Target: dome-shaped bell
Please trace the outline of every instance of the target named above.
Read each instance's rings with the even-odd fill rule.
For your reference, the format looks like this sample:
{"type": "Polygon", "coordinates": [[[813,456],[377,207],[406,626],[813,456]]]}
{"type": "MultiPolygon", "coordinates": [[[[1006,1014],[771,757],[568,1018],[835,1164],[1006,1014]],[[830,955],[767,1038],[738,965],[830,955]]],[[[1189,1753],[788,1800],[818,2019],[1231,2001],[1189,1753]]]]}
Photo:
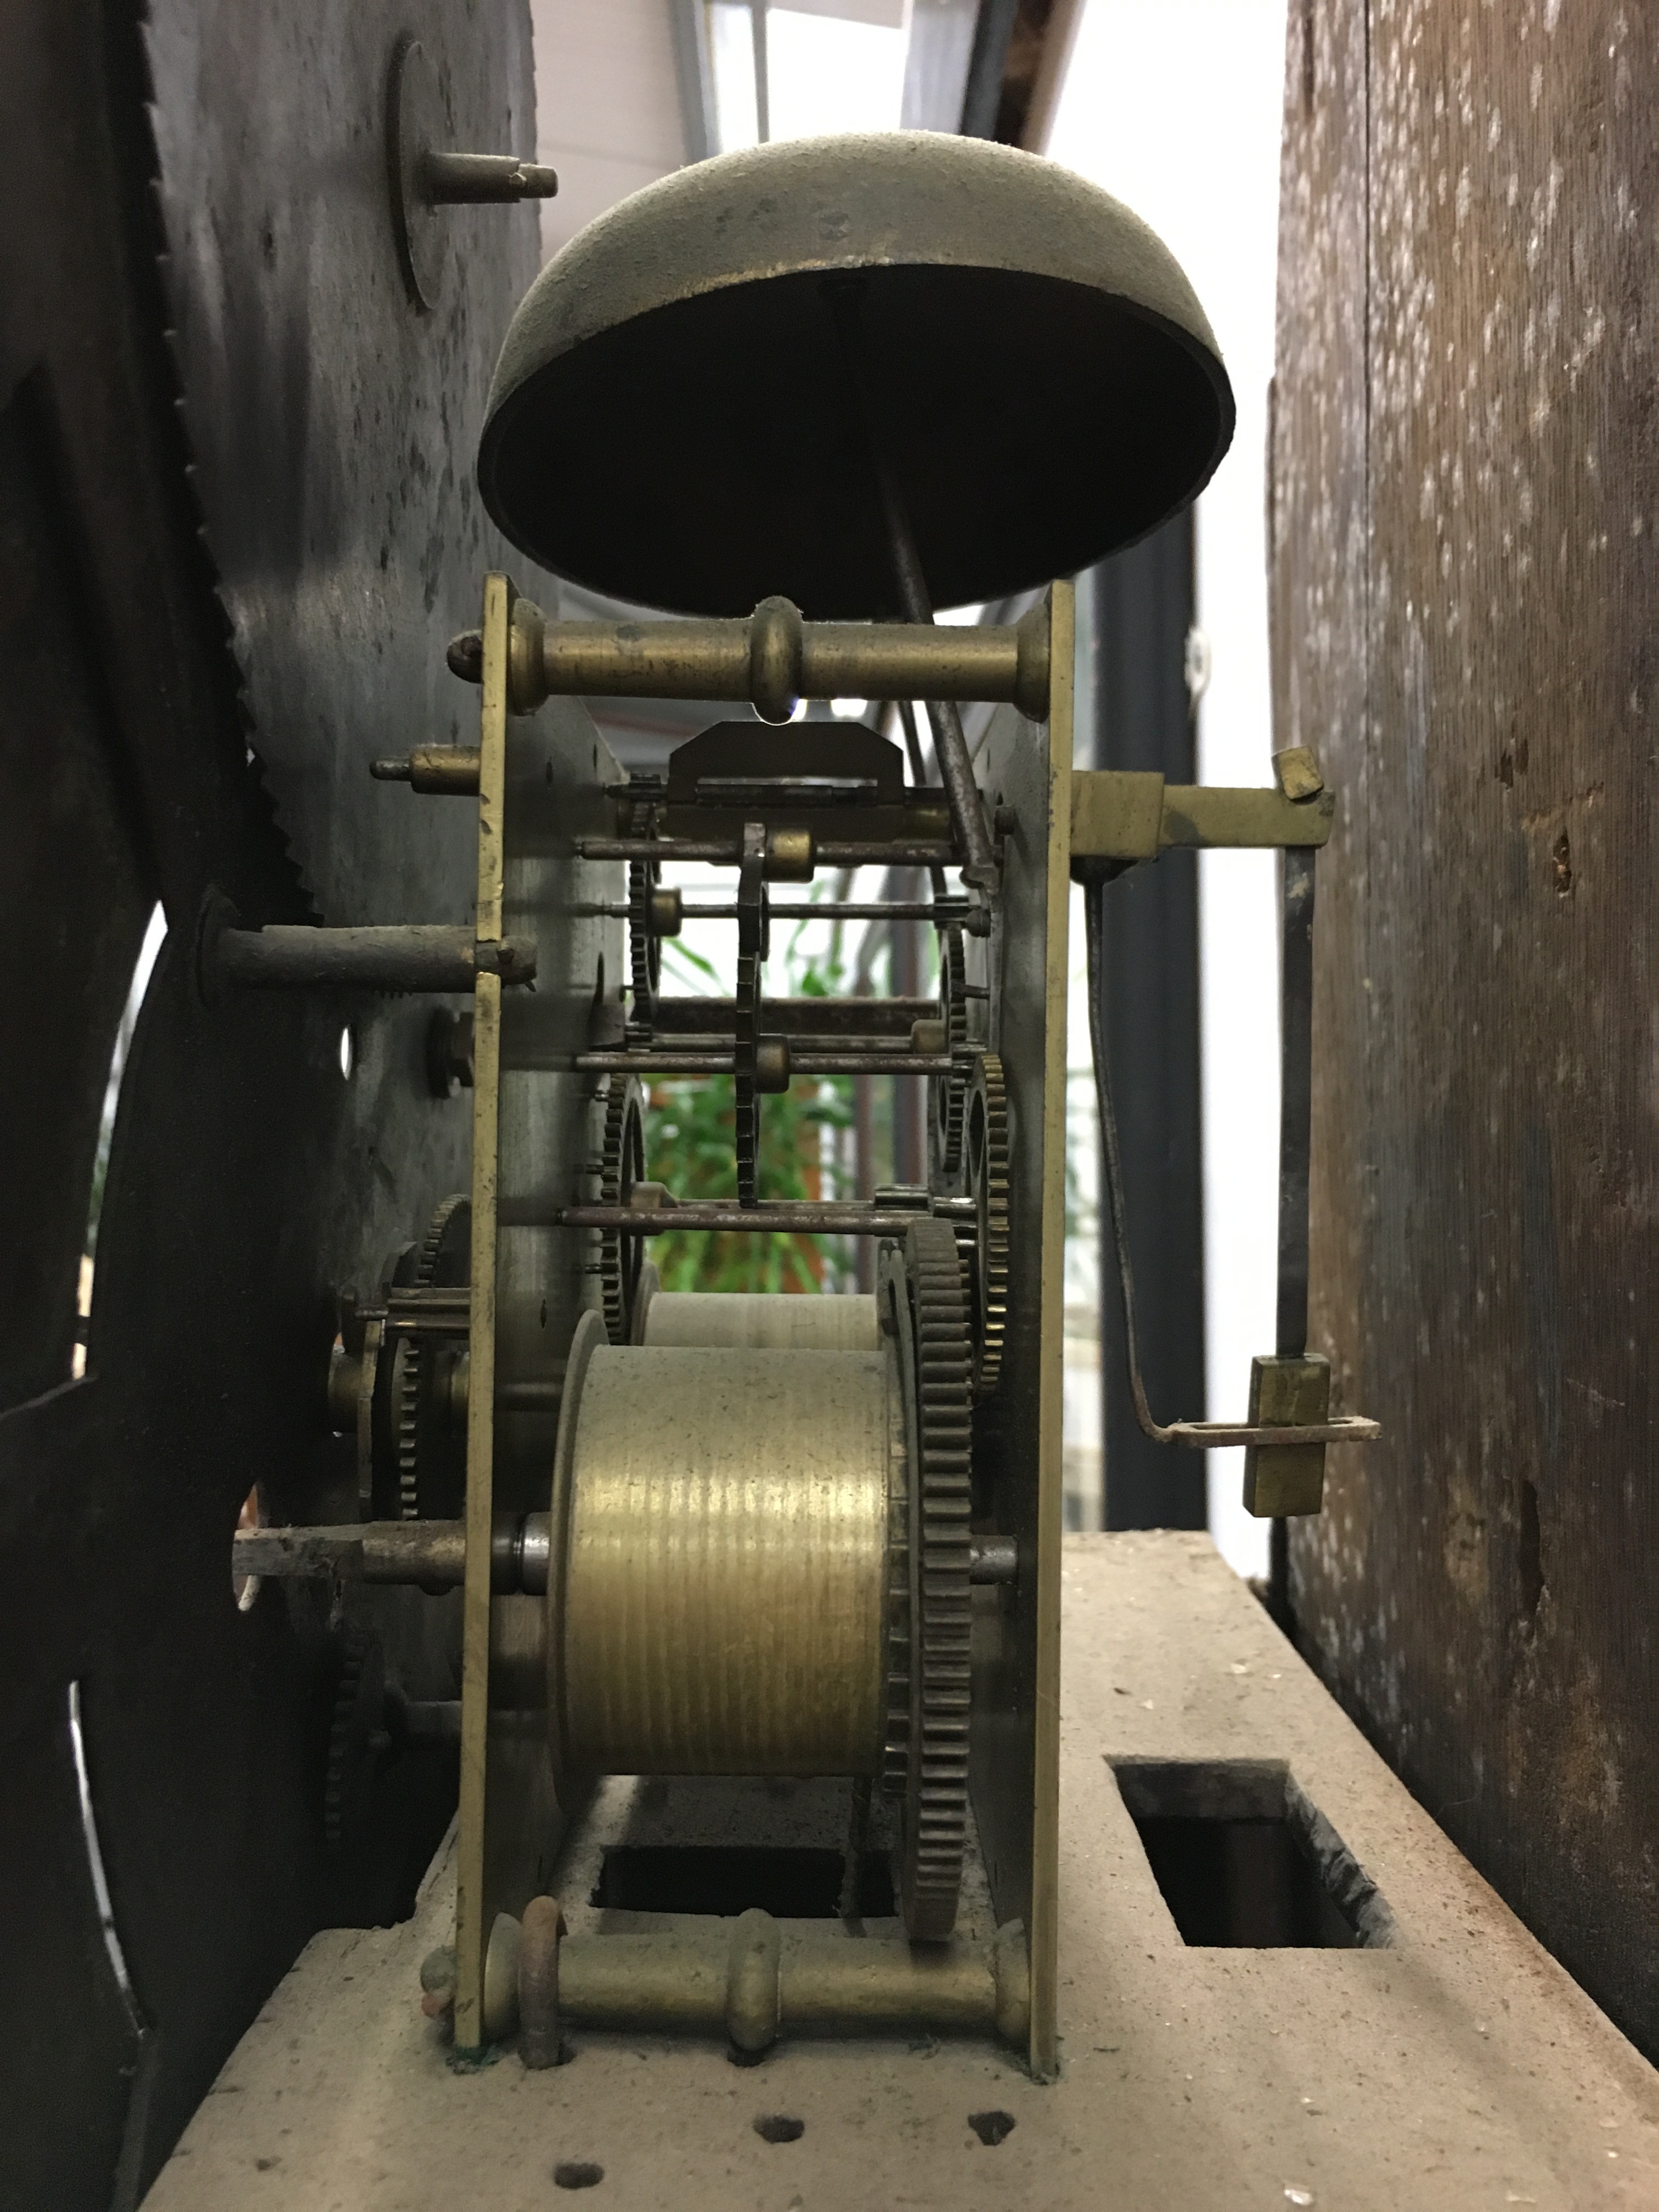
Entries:
{"type": "Polygon", "coordinates": [[[683,168],[592,222],[545,268],[514,316],[493,380],[478,463],[484,503],[510,541],[554,573],[622,599],[685,612],[736,617],[781,592],[815,618],[877,617],[899,613],[860,393],[866,395],[910,519],[932,599],[941,607],[994,598],[1073,572],[1146,533],[1200,490],[1226,449],[1235,421],[1231,391],[1206,319],[1179,265],[1146,225],[1109,196],[1048,161],[981,140],[895,132],[774,143],[683,168]]]}

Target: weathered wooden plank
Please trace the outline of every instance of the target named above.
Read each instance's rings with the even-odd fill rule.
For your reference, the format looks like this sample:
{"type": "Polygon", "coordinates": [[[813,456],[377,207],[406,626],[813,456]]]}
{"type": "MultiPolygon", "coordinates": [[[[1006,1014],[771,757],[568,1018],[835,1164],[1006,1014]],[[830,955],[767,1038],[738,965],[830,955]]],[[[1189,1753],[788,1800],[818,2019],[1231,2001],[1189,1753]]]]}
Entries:
{"type": "Polygon", "coordinates": [[[1315,1249],[1318,1343],[1340,1361],[1345,1395],[1384,1421],[1385,1441],[1334,1468],[1327,1519],[1292,1538],[1292,1589],[1304,1633],[1343,1697],[1458,1842],[1612,2014],[1650,2051],[1659,2046],[1659,1708],[1652,1382],[1658,1315],[1653,860],[1656,296],[1659,38],[1641,10],[1547,0],[1316,0],[1291,10],[1273,485],[1277,744],[1312,743],[1342,793],[1341,821],[1322,891],[1315,1249]]]}
{"type": "MultiPolygon", "coordinates": [[[[1367,881],[1373,734],[1367,711],[1366,615],[1369,591],[1366,354],[1366,32],[1364,0],[1292,0],[1288,18],[1281,186],[1277,360],[1270,414],[1268,516],[1274,747],[1310,746],[1340,799],[1333,839],[1322,864],[1316,941],[1314,1138],[1310,1193],[1312,1307],[1310,1346],[1332,1360],[1333,1410],[1370,1407],[1370,1379],[1360,1367],[1364,1225],[1376,1195],[1354,1102],[1363,1095],[1370,1023],[1361,951],[1367,881]]],[[[1328,1460],[1324,1516],[1296,1529],[1298,1589],[1315,1619],[1310,1583],[1324,1593],[1343,1589],[1370,1551],[1370,1477],[1382,1463],[1376,1447],[1328,1460]]]]}

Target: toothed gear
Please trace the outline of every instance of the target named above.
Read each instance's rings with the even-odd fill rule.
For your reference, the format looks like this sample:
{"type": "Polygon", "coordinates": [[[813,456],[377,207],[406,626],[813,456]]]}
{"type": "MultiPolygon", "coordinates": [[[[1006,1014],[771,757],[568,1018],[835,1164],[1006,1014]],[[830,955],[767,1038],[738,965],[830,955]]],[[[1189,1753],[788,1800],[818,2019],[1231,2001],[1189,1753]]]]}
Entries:
{"type": "MultiPolygon", "coordinates": [[[[650,928],[652,896],[660,881],[661,862],[648,858],[632,860],[628,865],[628,941],[630,997],[625,1034],[629,1048],[644,1048],[652,1042],[661,972],[661,941],[650,928]]],[[[625,805],[623,826],[630,837],[653,837],[658,829],[658,807],[663,789],[659,777],[638,775],[630,780],[630,796],[625,805]]]]}
{"type": "Polygon", "coordinates": [[[957,1184],[962,1170],[963,1136],[969,1077],[967,1002],[963,934],[960,927],[948,927],[939,932],[939,994],[945,1026],[946,1045],[954,1062],[950,1073],[932,1079],[932,1138],[937,1175],[947,1183],[957,1184]]]}
{"type": "MultiPolygon", "coordinates": [[[[886,1723],[882,1775],[883,1788],[890,1796],[902,1800],[906,1788],[911,1739],[911,1680],[915,1645],[910,1581],[911,1543],[909,1491],[896,1492],[890,1501],[888,1561],[887,1632],[888,1640],[886,1723]]],[[[933,1200],[926,1185],[878,1185],[872,1193],[872,1202],[878,1212],[927,1218],[933,1200]]],[[[902,1322],[895,1322],[901,1344],[901,1356],[908,1368],[914,1365],[914,1333],[907,1305],[902,1322]]],[[[884,1245],[884,1255],[897,1255],[899,1245],[884,1245]]]]}
{"type": "Polygon", "coordinates": [[[966,1293],[955,1237],[947,1224],[929,1219],[915,1222],[906,1234],[902,1278],[901,1346],[908,1337],[912,1382],[911,1476],[908,1534],[909,1680],[904,1739],[902,1899],[907,1932],[914,1942],[946,1941],[955,1927],[966,1843],[971,1685],[969,1542],[972,1434],[972,1355],[966,1293]]]}
{"type": "Polygon", "coordinates": [[[765,875],[765,830],[760,824],[745,824],[738,894],[738,953],[734,1025],[734,1136],[739,1205],[750,1207],[757,1203],[757,1167],[760,1131],[760,1107],[756,1062],[760,1040],[762,970],[768,954],[769,918],[765,875]]]}
{"type": "MultiPolygon", "coordinates": [[[[661,967],[661,941],[650,928],[652,894],[660,881],[660,863],[654,860],[635,860],[628,864],[629,908],[628,924],[631,997],[628,1033],[629,1045],[648,1044],[653,1033],[661,967]]],[[[637,808],[635,834],[642,834],[637,827],[637,808]]]]}
{"type": "MultiPolygon", "coordinates": [[[[141,211],[132,249],[154,254],[153,278],[125,309],[146,366],[146,405],[167,406],[168,428],[154,459],[179,465],[159,516],[196,523],[192,561],[169,590],[199,592],[203,617],[220,633],[254,761],[246,763],[254,845],[234,864],[251,892],[268,846],[293,846],[278,863],[294,886],[285,899],[260,886],[261,919],[297,922],[416,881],[433,866],[422,840],[405,849],[378,800],[329,774],[343,721],[357,782],[369,753],[393,751],[428,708],[429,668],[442,660],[451,609],[475,599],[484,553],[481,514],[449,516],[437,532],[420,501],[392,501],[371,527],[372,487],[398,483],[407,452],[441,449],[453,412],[481,414],[499,331],[537,270],[534,225],[504,219],[467,240],[465,285],[450,282],[431,322],[441,343],[404,344],[410,305],[392,270],[391,235],[339,224],[317,231],[295,198],[247,187],[317,155],[334,118],[351,118],[364,159],[384,124],[392,23],[359,8],[320,16],[315,4],[261,7],[254,40],[240,7],[186,0],[118,10],[120,65],[104,94],[132,172],[123,192],[141,211]],[[314,616],[315,590],[325,575],[352,601],[386,589],[388,563],[393,577],[419,567],[427,591],[397,597],[399,646],[363,702],[350,638],[314,616]],[[272,331],[308,328],[302,404],[262,408],[256,395],[272,331]],[[268,526],[274,515],[307,518],[312,527],[268,526]]],[[[442,76],[446,143],[476,144],[532,91],[528,45],[505,21],[446,37],[441,10],[428,17],[427,52],[442,76]]]]}
{"type": "MultiPolygon", "coordinates": [[[[908,1778],[911,1727],[910,1697],[913,1647],[910,1562],[909,1492],[895,1485],[890,1488],[888,1525],[886,1706],[881,1788],[889,1797],[902,1801],[908,1778]]],[[[911,1332],[900,1331],[901,1357],[907,1357],[911,1332]]]]}
{"type": "Polygon", "coordinates": [[[932,1194],[927,1210],[933,1217],[950,1226],[955,1237],[963,1268],[970,1328],[977,1353],[979,1261],[976,1208],[971,1198],[959,1194],[932,1194]]]}
{"type": "Polygon", "coordinates": [[[965,1133],[966,1176],[975,1216],[975,1395],[989,1399],[999,1385],[1007,1331],[1010,1249],[1009,1206],[1010,1187],[1009,1120],[1003,1066],[998,1054],[987,1053],[977,1055],[969,1088],[965,1133]]]}
{"type": "MultiPolygon", "coordinates": [[[[428,1354],[419,1334],[401,1336],[394,1358],[394,1377],[397,1392],[397,1460],[400,1516],[406,1522],[422,1517],[422,1462],[431,1449],[425,1394],[428,1354]]],[[[414,1287],[433,1287],[446,1253],[446,1238],[460,1209],[470,1211],[470,1201],[464,1193],[447,1197],[434,1211],[421,1243],[411,1279],[414,1287]]],[[[459,1280],[467,1281],[471,1269],[463,1269],[459,1280]]]]}
{"type": "Polygon", "coordinates": [[[341,1670],[334,1698],[325,1783],[323,1813],[325,1842],[337,1849],[347,1835],[364,1796],[375,1756],[385,1748],[385,1662],[378,1638],[370,1631],[354,1626],[344,1632],[341,1670]]]}
{"type": "MultiPolygon", "coordinates": [[[[885,1794],[902,1802],[905,1792],[911,1735],[911,1691],[914,1644],[911,1587],[910,1483],[890,1492],[888,1563],[886,1710],[882,1781],[885,1794]]],[[[908,1378],[915,1373],[915,1331],[902,1269],[902,1245],[884,1240],[879,1249],[878,1309],[884,1333],[896,1337],[902,1377],[908,1378]]],[[[925,1217],[927,1194],[920,1186],[878,1186],[872,1201],[884,1211],[902,1211],[925,1217]]],[[[907,1468],[913,1468],[920,1447],[912,1430],[916,1394],[906,1378],[902,1381],[901,1448],[907,1468]]]]}
{"type": "MultiPolygon", "coordinates": [[[[613,1074],[610,1079],[600,1171],[601,1203],[607,1206],[626,1206],[635,1183],[644,1179],[644,1094],[637,1078],[622,1079],[613,1074]]],[[[613,1346],[629,1343],[643,1254],[643,1239],[611,1228],[600,1231],[600,1278],[602,1308],[608,1339],[613,1346]]]]}

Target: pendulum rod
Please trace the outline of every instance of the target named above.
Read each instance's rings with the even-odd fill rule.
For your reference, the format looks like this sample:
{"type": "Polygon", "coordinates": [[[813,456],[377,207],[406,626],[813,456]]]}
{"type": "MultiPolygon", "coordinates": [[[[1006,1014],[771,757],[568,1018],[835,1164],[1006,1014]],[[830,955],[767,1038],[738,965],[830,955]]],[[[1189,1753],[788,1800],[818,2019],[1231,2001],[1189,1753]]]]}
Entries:
{"type": "MultiPolygon", "coordinates": [[[[919,734],[916,725],[913,702],[906,698],[896,702],[902,729],[913,784],[919,789],[924,787],[926,781],[919,734]]],[[[943,902],[947,896],[944,871],[935,865],[929,872],[933,896],[936,903],[943,902]]]]}
{"type": "MultiPolygon", "coordinates": [[[[955,702],[933,700],[926,702],[937,756],[957,840],[968,857],[961,871],[963,882],[988,890],[995,887],[998,871],[957,706],[955,702]]],[[[906,507],[895,475],[872,429],[871,442],[895,579],[906,620],[919,623],[933,622],[933,611],[906,507]]]]}
{"type": "Polygon", "coordinates": [[[1173,1429],[1158,1424],[1152,1414],[1139,1365],[1134,1290],[1125,1217],[1122,1168],[1108,1059],[1105,1049],[1102,1007],[1104,903],[1109,865],[1095,868],[1084,885],[1089,1026],[1107,1192],[1123,1316],[1127,1371],[1133,1407],[1139,1427],[1152,1441],[1164,1444],[1173,1441],[1173,1429]]]}
{"type": "MultiPolygon", "coordinates": [[[[1101,993],[1105,891],[1115,864],[1097,860],[1073,864],[1074,876],[1084,884],[1090,1029],[1107,1196],[1123,1313],[1125,1361],[1133,1409],[1140,1431],[1154,1443],[1202,1449],[1361,1443],[1381,1434],[1377,1422],[1356,1415],[1308,1421],[1218,1422],[1182,1420],[1159,1425],[1152,1413],[1139,1364],[1134,1289],[1126,1221],[1123,1170],[1104,1040],[1101,993]]],[[[1314,858],[1311,849],[1287,848],[1282,896],[1284,981],[1278,1357],[1298,1358],[1305,1344],[1308,1275],[1308,1201],[1314,858]]]]}
{"type": "Polygon", "coordinates": [[[1297,1359],[1305,1354],[1308,1331],[1312,1002],[1313,988],[1312,934],[1315,906],[1316,854],[1312,848],[1288,848],[1283,855],[1281,888],[1281,1111],[1275,1353],[1297,1359]]]}
{"type": "MultiPolygon", "coordinates": [[[[906,503],[879,429],[864,367],[860,339],[861,282],[842,278],[827,283],[828,301],[836,325],[851,396],[862,427],[881,507],[890,561],[902,616],[909,623],[933,625],[934,614],[906,503]]],[[[995,889],[998,876],[992,842],[957,708],[952,701],[929,700],[926,704],[957,841],[964,858],[961,871],[964,884],[988,890],[995,889]]]]}

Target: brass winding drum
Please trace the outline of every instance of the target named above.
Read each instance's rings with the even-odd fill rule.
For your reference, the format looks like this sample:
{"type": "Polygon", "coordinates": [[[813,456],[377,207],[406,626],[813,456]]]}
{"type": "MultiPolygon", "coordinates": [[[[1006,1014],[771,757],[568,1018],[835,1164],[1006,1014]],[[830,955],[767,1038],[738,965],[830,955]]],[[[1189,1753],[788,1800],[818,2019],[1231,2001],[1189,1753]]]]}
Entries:
{"type": "Polygon", "coordinates": [[[890,1527],[902,1511],[906,1480],[902,1400],[893,1342],[856,1352],[721,1347],[689,1343],[612,1347],[585,1322],[573,1347],[556,1463],[548,1594],[550,1739],[560,1773],[874,1775],[882,1770],[885,1741],[890,1527]]]}
{"type": "Polygon", "coordinates": [[[963,1269],[952,1228],[923,1217],[884,1253],[876,1298],[647,1295],[643,1344],[611,1345],[601,1315],[588,1311],[576,1327],[565,1377],[550,1501],[545,1618],[548,1744],[562,1798],[599,1774],[844,1776],[878,1782],[902,1807],[902,1911],[913,1941],[947,1938],[954,1926],[967,1822],[971,1352],[963,1269]],[[828,1341],[830,1323],[865,1348],[803,1349],[766,1340],[795,1331],[828,1341]],[[680,1341],[654,1341],[649,1318],[661,1306],[663,1330],[680,1341]]]}
{"type": "Polygon", "coordinates": [[[695,1346],[826,1352],[874,1351],[881,1341],[875,1297],[869,1295],[805,1295],[787,1293],[665,1292],[656,1287],[652,1270],[642,1285],[635,1328],[635,1341],[646,1346],[695,1346]]]}

